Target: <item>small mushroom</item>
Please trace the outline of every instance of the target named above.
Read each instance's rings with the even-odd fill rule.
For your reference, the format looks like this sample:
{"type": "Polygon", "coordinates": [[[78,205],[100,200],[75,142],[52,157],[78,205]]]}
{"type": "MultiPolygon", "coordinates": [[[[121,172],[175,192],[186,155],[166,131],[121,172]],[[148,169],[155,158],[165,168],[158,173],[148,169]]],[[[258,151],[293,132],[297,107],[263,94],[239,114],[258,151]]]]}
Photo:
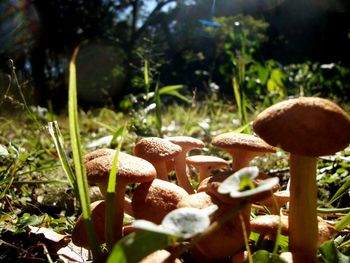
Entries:
{"type": "Polygon", "coordinates": [[[267,207],[271,213],[272,214],[279,214],[280,210],[280,208],[284,205],[289,202],[290,196],[290,195],[289,191],[285,190],[281,191],[274,192],[272,196],[266,199],[260,201],[259,203],[267,207]]]}
{"type": "MultiPolygon", "coordinates": [[[[105,236],[105,200],[94,201],[90,206],[91,208],[91,214],[92,222],[96,234],[97,242],[101,244],[106,241],[105,236]]],[[[75,245],[80,247],[89,248],[89,244],[86,232],[86,229],[83,217],[84,216],[80,215],[73,229],[72,234],[72,241],[75,245]]]]}
{"type": "MultiPolygon", "coordinates": [[[[199,242],[196,246],[201,253],[210,259],[213,260],[223,259],[234,254],[244,248],[244,236],[240,214],[236,214],[225,223],[217,230],[199,242]]],[[[222,203],[215,197],[203,192],[193,194],[185,197],[178,203],[178,207],[190,207],[202,209],[210,206],[214,204],[218,206],[219,210],[214,215],[212,221],[216,220],[233,207],[222,203]]],[[[240,211],[246,228],[247,233],[249,236],[250,230],[249,225],[250,213],[250,206],[245,208],[240,211]]]]}
{"type": "Polygon", "coordinates": [[[317,199],[316,168],[318,156],[333,154],[345,148],[350,143],[350,120],[348,116],[339,106],[328,100],[315,97],[301,97],[278,103],[268,108],[259,114],[253,124],[254,131],[264,140],[273,146],[280,147],[284,150],[290,152],[290,201],[289,212],[290,240],[289,244],[291,252],[304,255],[303,262],[316,262],[317,242],[317,211],[316,213],[317,199]]]}
{"type": "MultiPolygon", "coordinates": [[[[112,242],[118,241],[122,236],[122,229],[124,209],[124,201],[126,186],[130,183],[139,183],[152,181],[156,176],[156,171],[153,165],[146,160],[121,152],[119,155],[116,189],[115,194],[115,204],[116,208],[114,212],[115,213],[114,226],[115,233],[112,242]]],[[[91,178],[97,177],[98,178],[104,178],[108,176],[112,167],[114,155],[108,155],[108,159],[106,156],[101,156],[88,161],[85,165],[86,165],[87,176],[91,178]]]]}
{"type": "Polygon", "coordinates": [[[186,158],[187,154],[190,150],[198,148],[202,148],[205,146],[203,142],[201,140],[187,136],[175,136],[165,138],[175,144],[179,145],[182,149],[182,150],[179,154],[174,157],[176,175],[179,186],[180,186],[186,190],[189,194],[193,194],[194,192],[193,188],[189,181],[187,174],[186,168],[186,158]]]}
{"type": "Polygon", "coordinates": [[[186,157],[186,163],[195,167],[199,172],[199,183],[200,183],[206,178],[210,176],[210,171],[211,169],[215,169],[224,168],[228,166],[228,162],[220,157],[204,155],[195,155],[191,156],[186,157]]]}
{"type": "Polygon", "coordinates": [[[133,194],[132,201],[132,206],[134,213],[135,219],[143,219],[151,221],[156,224],[160,224],[163,219],[169,212],[177,208],[177,203],[188,194],[184,189],[177,185],[160,179],[156,179],[151,182],[145,183],[140,184],[135,190],[133,194]]]}
{"type": "Polygon", "coordinates": [[[141,263],[161,263],[165,262],[172,263],[181,263],[181,260],[177,258],[173,260],[169,261],[166,260],[171,256],[171,253],[169,251],[165,250],[158,250],[150,254],[138,262],[141,263]]]}
{"type": "MultiPolygon", "coordinates": [[[[288,236],[290,232],[288,220],[288,216],[270,215],[263,215],[253,218],[250,222],[252,232],[267,234],[275,238],[278,228],[281,227],[281,234],[288,236]]],[[[317,245],[320,245],[326,241],[331,239],[336,232],[333,226],[332,226],[320,218],[318,218],[318,226],[317,245]]]]}
{"type": "Polygon", "coordinates": [[[255,136],[247,134],[242,134],[233,132],[229,132],[218,135],[214,138],[211,143],[215,146],[224,150],[229,153],[232,157],[232,168],[233,172],[237,171],[242,168],[249,166],[249,163],[254,157],[259,156],[265,153],[271,153],[275,152],[275,148],[265,142],[261,139],[255,136]]]}
{"type": "Polygon", "coordinates": [[[168,181],[168,177],[167,162],[172,159],[182,151],[181,147],[177,145],[172,143],[168,140],[156,137],[146,137],[148,138],[143,138],[138,141],[135,146],[134,151],[134,155],[144,159],[148,161],[153,164],[156,169],[157,173],[157,178],[163,180],[168,181]]]}
{"type": "MultiPolygon", "coordinates": [[[[97,158],[99,158],[99,163],[100,161],[103,166],[105,162],[109,162],[114,156],[116,152],[115,150],[106,148],[102,148],[104,149],[99,149],[91,152],[85,155],[84,158],[84,163],[86,164],[93,160],[97,158]]],[[[107,186],[108,182],[109,174],[106,173],[102,175],[103,174],[99,175],[96,176],[94,172],[88,171],[87,173],[87,177],[89,184],[97,185],[103,197],[105,198],[107,190],[107,186]]],[[[125,195],[124,202],[124,212],[132,216],[133,216],[133,212],[131,207],[131,203],[130,199],[126,196],[125,195]]],[[[96,166],[89,166],[89,169],[100,169],[96,166]]]]}

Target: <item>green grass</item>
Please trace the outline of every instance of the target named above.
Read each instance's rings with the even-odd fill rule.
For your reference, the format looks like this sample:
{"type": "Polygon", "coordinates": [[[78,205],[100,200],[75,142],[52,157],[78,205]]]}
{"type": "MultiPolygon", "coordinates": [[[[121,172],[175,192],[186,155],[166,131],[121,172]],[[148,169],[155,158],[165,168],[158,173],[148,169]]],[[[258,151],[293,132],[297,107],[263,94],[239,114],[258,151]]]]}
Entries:
{"type": "MultiPolygon", "coordinates": [[[[30,236],[28,226],[41,226],[51,228],[60,234],[70,234],[82,207],[78,203],[71,184],[62,166],[53,141],[47,129],[47,123],[52,120],[50,116],[38,118],[35,122],[32,117],[28,118],[26,111],[20,109],[3,119],[1,126],[0,144],[2,148],[0,159],[0,227],[2,260],[8,261],[16,258],[20,255],[28,258],[34,255],[46,259],[42,249],[29,241],[21,245],[21,240],[30,236]]],[[[196,101],[192,104],[172,104],[162,109],[162,132],[164,136],[185,135],[192,136],[203,140],[207,144],[204,153],[229,158],[226,154],[210,145],[211,139],[218,134],[229,131],[239,129],[237,109],[234,104],[208,97],[205,101],[196,101]]],[[[153,114],[148,114],[145,119],[142,111],[118,112],[105,108],[83,111],[75,107],[74,125],[79,126],[79,131],[81,155],[96,149],[90,145],[94,142],[97,148],[107,147],[116,148],[116,140],[101,142],[100,138],[117,134],[123,123],[128,123],[121,150],[132,154],[134,144],[138,137],[146,135],[158,136],[159,130],[155,125],[157,116],[153,114]]],[[[334,159],[322,159],[319,164],[319,185],[320,205],[325,207],[340,187],[347,183],[346,176],[350,169],[349,160],[350,152],[345,151],[334,159]]],[[[279,151],[277,155],[264,155],[253,162],[264,171],[279,176],[284,188],[288,172],[286,154],[279,151]]],[[[72,156],[70,139],[71,137],[70,122],[65,112],[55,117],[61,132],[62,146],[66,152],[67,158],[70,162],[72,156]]],[[[350,235],[346,232],[338,233],[336,246],[343,254],[350,255],[349,246],[350,235]]],[[[337,200],[327,207],[348,207],[349,194],[342,194],[337,200]]],[[[342,229],[348,223],[347,218],[339,214],[338,218],[345,218],[341,223],[342,229]]],[[[55,250],[49,250],[52,259],[56,261],[55,250]]],[[[49,241],[43,238],[37,238],[44,243],[49,241]]],[[[257,241],[258,247],[253,247],[253,252],[260,249],[257,241]]],[[[252,113],[248,118],[252,119],[256,113],[252,113]]],[[[329,215],[329,220],[338,220],[329,215]]]]}

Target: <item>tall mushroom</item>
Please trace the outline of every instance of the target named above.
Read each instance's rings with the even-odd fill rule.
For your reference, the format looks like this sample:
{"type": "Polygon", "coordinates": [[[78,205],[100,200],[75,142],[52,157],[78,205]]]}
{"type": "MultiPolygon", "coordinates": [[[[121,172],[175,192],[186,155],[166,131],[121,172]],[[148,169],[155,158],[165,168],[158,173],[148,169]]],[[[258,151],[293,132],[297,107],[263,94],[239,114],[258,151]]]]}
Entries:
{"type": "MultiPolygon", "coordinates": [[[[124,207],[124,199],[126,187],[129,183],[140,183],[152,181],[156,176],[156,171],[153,165],[147,161],[137,157],[130,155],[126,153],[120,152],[119,156],[118,165],[117,181],[115,195],[115,218],[113,222],[114,224],[114,236],[112,242],[117,242],[122,236],[122,230],[124,207]]],[[[85,163],[87,174],[87,176],[91,178],[95,177],[99,178],[105,177],[109,174],[112,167],[114,155],[108,155],[108,157],[104,156],[101,156],[90,160],[85,163]]]]}
{"type": "Polygon", "coordinates": [[[157,178],[163,180],[168,181],[168,172],[166,162],[172,159],[182,151],[181,147],[177,145],[172,143],[168,140],[156,137],[146,137],[148,138],[143,138],[138,141],[135,146],[134,151],[134,155],[144,159],[148,161],[153,164],[156,169],[157,173],[157,178]]]}
{"type": "Polygon", "coordinates": [[[221,148],[227,152],[231,155],[233,159],[232,164],[232,169],[234,172],[239,170],[242,168],[249,166],[249,162],[255,157],[267,153],[275,152],[275,148],[265,142],[261,139],[255,136],[247,134],[242,134],[233,132],[229,132],[218,135],[214,138],[211,143],[216,147],[221,148]]]}
{"type": "Polygon", "coordinates": [[[175,144],[179,145],[182,149],[182,150],[178,155],[174,157],[175,165],[175,170],[177,179],[179,186],[180,186],[186,190],[189,194],[193,194],[194,190],[192,186],[189,181],[187,174],[186,158],[187,154],[190,150],[198,148],[202,148],[206,145],[200,140],[192,137],[186,136],[175,136],[171,137],[165,138],[175,144]]]}
{"type": "Polygon", "coordinates": [[[329,155],[341,150],[348,146],[350,139],[350,120],[348,116],[339,106],[328,100],[315,97],[301,97],[278,103],[268,108],[259,114],[253,124],[254,131],[264,140],[271,145],[280,147],[284,150],[290,153],[289,161],[290,163],[290,207],[289,216],[290,238],[290,250],[299,256],[297,262],[316,262],[317,242],[317,211],[316,213],[317,199],[316,168],[318,156],[329,155]]]}

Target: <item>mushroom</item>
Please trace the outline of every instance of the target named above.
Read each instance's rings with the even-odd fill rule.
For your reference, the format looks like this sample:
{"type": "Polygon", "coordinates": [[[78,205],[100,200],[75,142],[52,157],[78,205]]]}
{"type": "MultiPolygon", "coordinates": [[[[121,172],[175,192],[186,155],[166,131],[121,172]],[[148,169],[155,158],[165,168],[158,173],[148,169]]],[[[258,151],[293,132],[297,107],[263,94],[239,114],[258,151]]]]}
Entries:
{"type": "Polygon", "coordinates": [[[242,168],[249,166],[249,162],[255,157],[261,155],[265,153],[270,153],[275,152],[275,148],[265,142],[261,139],[255,136],[247,134],[242,134],[233,132],[229,132],[218,135],[214,138],[211,143],[215,146],[221,148],[227,152],[231,155],[233,159],[232,164],[232,170],[235,172],[242,168]]]}
{"type": "Polygon", "coordinates": [[[179,186],[180,186],[186,190],[189,194],[193,194],[194,192],[193,188],[189,181],[187,174],[186,168],[186,158],[187,154],[190,150],[198,148],[202,148],[205,146],[203,142],[201,140],[187,136],[174,136],[165,138],[175,144],[179,145],[182,149],[182,150],[178,155],[174,157],[175,165],[175,170],[177,179],[179,186]]]}
{"type": "Polygon", "coordinates": [[[163,180],[168,181],[167,161],[172,159],[182,151],[181,147],[177,145],[172,143],[168,140],[156,137],[146,137],[148,138],[143,138],[138,141],[135,146],[134,151],[134,155],[135,155],[148,161],[153,164],[156,169],[157,173],[157,178],[163,180]]]}
{"type": "MultiPolygon", "coordinates": [[[[122,230],[124,207],[124,199],[126,187],[129,183],[140,183],[152,181],[156,176],[156,171],[153,165],[146,160],[133,156],[126,153],[120,152],[119,157],[118,164],[117,181],[115,195],[115,203],[116,208],[114,212],[115,217],[113,222],[114,226],[113,240],[110,241],[114,243],[122,237],[122,230]]],[[[91,178],[103,178],[108,176],[112,167],[114,155],[109,155],[107,156],[102,156],[89,160],[86,164],[87,177],[91,178]]]]}
{"type": "Polygon", "coordinates": [[[160,224],[165,215],[166,215],[177,207],[177,203],[188,194],[184,189],[177,185],[160,179],[156,179],[151,182],[145,183],[140,184],[134,191],[132,199],[132,208],[136,219],[143,219],[151,221],[157,224],[160,224]]]}
{"type": "Polygon", "coordinates": [[[268,108],[259,114],[253,124],[254,131],[264,140],[271,145],[280,147],[284,150],[290,153],[289,161],[290,163],[290,198],[289,215],[290,237],[290,251],[304,256],[300,260],[300,262],[316,262],[317,242],[317,211],[316,213],[317,199],[316,168],[318,156],[329,155],[341,150],[348,146],[350,139],[350,120],[346,113],[338,106],[329,100],[315,97],[301,97],[278,103],[268,108]]]}
{"type": "Polygon", "coordinates": [[[172,263],[181,263],[181,261],[177,258],[173,260],[169,261],[166,260],[171,256],[171,253],[166,250],[156,250],[156,251],[150,254],[138,262],[141,263],[161,263],[165,262],[172,263]]]}
{"type": "MultiPolygon", "coordinates": [[[[91,210],[91,214],[92,222],[96,235],[97,242],[101,244],[105,242],[105,205],[105,200],[100,200],[90,204],[91,210]]],[[[80,215],[73,229],[72,234],[72,241],[75,245],[80,247],[89,248],[89,244],[87,236],[86,231],[84,220],[82,215],[80,215]]]]}
{"type": "Polygon", "coordinates": [[[289,202],[290,196],[290,195],[289,191],[285,190],[281,191],[274,192],[272,196],[266,199],[259,202],[261,204],[267,207],[271,213],[272,214],[279,214],[280,210],[280,208],[284,205],[289,202]]]}
{"type": "MultiPolygon", "coordinates": [[[[251,229],[252,232],[267,234],[274,239],[276,235],[278,228],[281,227],[281,235],[289,235],[290,233],[289,225],[287,216],[271,215],[262,215],[254,218],[250,221],[251,229]]],[[[331,239],[336,232],[333,226],[332,226],[322,219],[318,217],[318,225],[317,244],[318,246],[326,241],[331,239]]]]}
{"type": "MultiPolygon", "coordinates": [[[[236,214],[225,223],[217,230],[200,241],[196,246],[201,253],[212,260],[223,259],[234,254],[244,248],[244,235],[240,215],[236,214]]],[[[202,209],[210,206],[214,204],[218,205],[219,209],[215,214],[212,221],[216,220],[228,211],[233,206],[222,203],[215,197],[204,192],[189,195],[183,198],[178,204],[178,208],[183,207],[192,207],[202,209]]],[[[250,206],[245,208],[240,211],[246,228],[247,234],[249,236],[250,231],[249,227],[250,213],[250,206]]]]}
{"type": "Polygon", "coordinates": [[[195,155],[191,156],[186,157],[186,163],[195,167],[199,172],[199,183],[200,183],[206,178],[210,176],[210,171],[211,169],[215,169],[224,168],[228,166],[228,162],[220,157],[204,155],[195,155]]]}
{"type": "MultiPolygon", "coordinates": [[[[107,162],[111,160],[111,158],[114,158],[115,150],[106,148],[102,148],[104,149],[99,149],[91,152],[85,155],[84,158],[84,162],[85,164],[97,158],[101,158],[99,160],[100,162],[104,158],[107,162]]],[[[97,185],[104,199],[106,195],[108,182],[109,174],[103,174],[106,176],[88,176],[94,173],[87,173],[87,177],[89,184],[97,185]]],[[[133,216],[133,212],[131,206],[131,201],[126,195],[124,198],[124,212],[130,215],[133,216]]]]}

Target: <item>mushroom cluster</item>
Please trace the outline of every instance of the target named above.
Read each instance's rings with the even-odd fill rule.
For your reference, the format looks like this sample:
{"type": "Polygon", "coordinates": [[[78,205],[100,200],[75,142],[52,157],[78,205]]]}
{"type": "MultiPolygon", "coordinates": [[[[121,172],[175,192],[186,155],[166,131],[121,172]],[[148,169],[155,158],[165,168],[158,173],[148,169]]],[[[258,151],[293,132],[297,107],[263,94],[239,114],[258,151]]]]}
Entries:
{"type": "MultiPolygon", "coordinates": [[[[301,256],[293,257],[294,262],[316,262],[316,249],[320,241],[332,237],[327,233],[323,239],[319,239],[318,230],[319,223],[316,212],[316,166],[317,156],[331,154],[346,147],[350,141],[350,120],[343,110],[330,101],[318,98],[303,98],[278,103],[259,114],[253,124],[254,132],[260,136],[230,132],[219,135],[212,139],[211,144],[230,154],[229,160],[214,156],[191,154],[191,149],[201,149],[206,146],[201,140],[186,136],[178,136],[165,138],[151,137],[143,138],[136,142],[133,155],[121,152],[119,160],[117,177],[115,225],[113,234],[115,243],[130,230],[123,231],[123,212],[128,213],[136,219],[147,220],[159,225],[166,215],[176,209],[187,207],[203,209],[214,205],[219,208],[211,217],[211,222],[221,222],[216,230],[198,241],[191,250],[190,255],[208,260],[218,260],[244,253],[246,242],[245,237],[249,236],[250,231],[259,232],[265,231],[261,226],[262,218],[251,219],[251,203],[263,204],[273,215],[268,219],[270,230],[262,232],[274,236],[278,225],[282,225],[282,234],[290,236],[290,251],[301,256]],[[290,165],[291,183],[289,192],[281,191],[277,178],[271,178],[257,169],[249,166],[252,159],[263,154],[270,154],[276,151],[276,146],[290,153],[290,165]],[[288,215],[281,219],[279,209],[290,201],[288,215]],[[128,183],[136,183],[130,198],[124,194],[128,183]],[[188,167],[195,168],[197,178],[191,178],[188,167]],[[174,171],[177,179],[169,179],[169,171],[174,171]],[[198,181],[198,187],[194,188],[191,183],[193,179],[198,181]],[[231,213],[235,207],[241,208],[235,213],[231,213]]],[[[98,185],[103,193],[105,193],[115,151],[111,149],[100,149],[86,155],[84,159],[89,183],[98,185]]],[[[99,226],[98,241],[102,243],[106,241],[104,224],[105,216],[105,206],[104,201],[92,204],[93,214],[93,223],[99,226]]],[[[81,233],[81,217],[72,233],[81,233]]],[[[87,247],[86,241],[72,238],[77,245],[87,247]]],[[[169,252],[163,251],[164,256],[169,252]]]]}

